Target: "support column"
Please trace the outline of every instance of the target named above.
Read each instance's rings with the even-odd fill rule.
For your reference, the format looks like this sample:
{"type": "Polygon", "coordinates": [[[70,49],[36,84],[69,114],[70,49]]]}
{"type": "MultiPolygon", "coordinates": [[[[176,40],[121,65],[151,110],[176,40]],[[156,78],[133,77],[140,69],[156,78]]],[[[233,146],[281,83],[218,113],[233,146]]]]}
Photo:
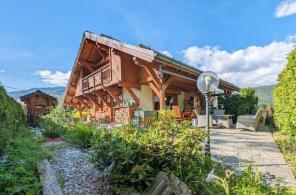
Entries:
{"type": "Polygon", "coordinates": [[[83,118],[82,116],[83,106],[82,108],[80,101],[79,103],[78,109],[80,121],[81,123],[83,118]]]}
{"type": "Polygon", "coordinates": [[[160,89],[159,94],[160,95],[159,98],[160,110],[164,110],[165,108],[165,90],[164,89],[160,89]]]}

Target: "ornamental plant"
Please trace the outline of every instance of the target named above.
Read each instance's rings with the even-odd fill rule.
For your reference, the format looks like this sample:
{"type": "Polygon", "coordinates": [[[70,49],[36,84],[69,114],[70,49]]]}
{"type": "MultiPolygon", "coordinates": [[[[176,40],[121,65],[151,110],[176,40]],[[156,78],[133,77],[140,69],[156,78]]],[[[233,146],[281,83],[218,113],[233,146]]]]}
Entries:
{"type": "Polygon", "coordinates": [[[72,117],[74,112],[73,109],[68,109],[62,110],[62,109],[58,107],[56,108],[51,110],[50,113],[42,117],[39,123],[39,124],[43,130],[43,135],[46,137],[54,138],[59,137],[61,137],[65,132],[71,123],[72,123],[73,119],[72,117]]]}
{"type": "Polygon", "coordinates": [[[131,125],[126,125],[111,131],[98,131],[92,141],[92,145],[95,152],[95,161],[99,167],[103,168],[115,161],[115,168],[113,172],[112,180],[119,188],[123,192],[129,191],[138,192],[142,192],[148,187],[159,172],[164,171],[168,173],[173,173],[183,181],[188,182],[195,179],[196,176],[206,175],[207,169],[201,168],[206,164],[203,157],[200,143],[204,138],[205,134],[203,129],[191,128],[189,122],[177,122],[172,116],[170,112],[161,112],[157,120],[151,123],[149,127],[145,129],[140,129],[131,125]]]}
{"type": "Polygon", "coordinates": [[[291,52],[288,57],[288,62],[283,71],[279,75],[278,79],[278,83],[274,91],[274,115],[276,126],[282,131],[292,136],[296,136],[296,47],[291,52]]]}

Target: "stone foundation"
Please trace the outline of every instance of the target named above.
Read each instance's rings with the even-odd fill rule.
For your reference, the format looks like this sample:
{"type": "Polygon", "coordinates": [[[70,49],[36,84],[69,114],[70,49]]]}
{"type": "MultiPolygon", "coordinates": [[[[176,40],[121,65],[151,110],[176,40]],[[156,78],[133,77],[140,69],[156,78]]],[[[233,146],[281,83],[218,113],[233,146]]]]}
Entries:
{"type": "Polygon", "coordinates": [[[126,124],[130,122],[132,120],[133,114],[136,109],[136,107],[132,106],[128,107],[120,107],[115,109],[114,114],[114,122],[117,124],[126,124]]]}

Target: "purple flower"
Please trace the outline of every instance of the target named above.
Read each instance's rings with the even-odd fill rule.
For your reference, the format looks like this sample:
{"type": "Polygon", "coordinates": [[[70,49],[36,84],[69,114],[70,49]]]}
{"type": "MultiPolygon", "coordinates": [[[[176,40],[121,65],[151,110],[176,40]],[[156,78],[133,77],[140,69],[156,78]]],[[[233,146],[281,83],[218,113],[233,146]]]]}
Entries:
{"type": "Polygon", "coordinates": [[[207,176],[205,180],[207,183],[211,182],[214,178],[215,175],[212,173],[214,173],[214,169],[210,171],[207,176]]]}

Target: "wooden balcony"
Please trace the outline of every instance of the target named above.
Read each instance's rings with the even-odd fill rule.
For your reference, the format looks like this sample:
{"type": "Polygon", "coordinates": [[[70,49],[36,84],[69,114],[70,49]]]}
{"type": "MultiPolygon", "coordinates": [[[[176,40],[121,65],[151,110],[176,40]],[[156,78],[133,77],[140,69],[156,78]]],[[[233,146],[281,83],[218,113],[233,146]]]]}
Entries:
{"type": "Polygon", "coordinates": [[[107,84],[111,82],[111,69],[109,65],[106,65],[101,68],[95,71],[82,79],[82,89],[83,93],[86,93],[101,89],[102,89],[102,86],[107,84]]]}

